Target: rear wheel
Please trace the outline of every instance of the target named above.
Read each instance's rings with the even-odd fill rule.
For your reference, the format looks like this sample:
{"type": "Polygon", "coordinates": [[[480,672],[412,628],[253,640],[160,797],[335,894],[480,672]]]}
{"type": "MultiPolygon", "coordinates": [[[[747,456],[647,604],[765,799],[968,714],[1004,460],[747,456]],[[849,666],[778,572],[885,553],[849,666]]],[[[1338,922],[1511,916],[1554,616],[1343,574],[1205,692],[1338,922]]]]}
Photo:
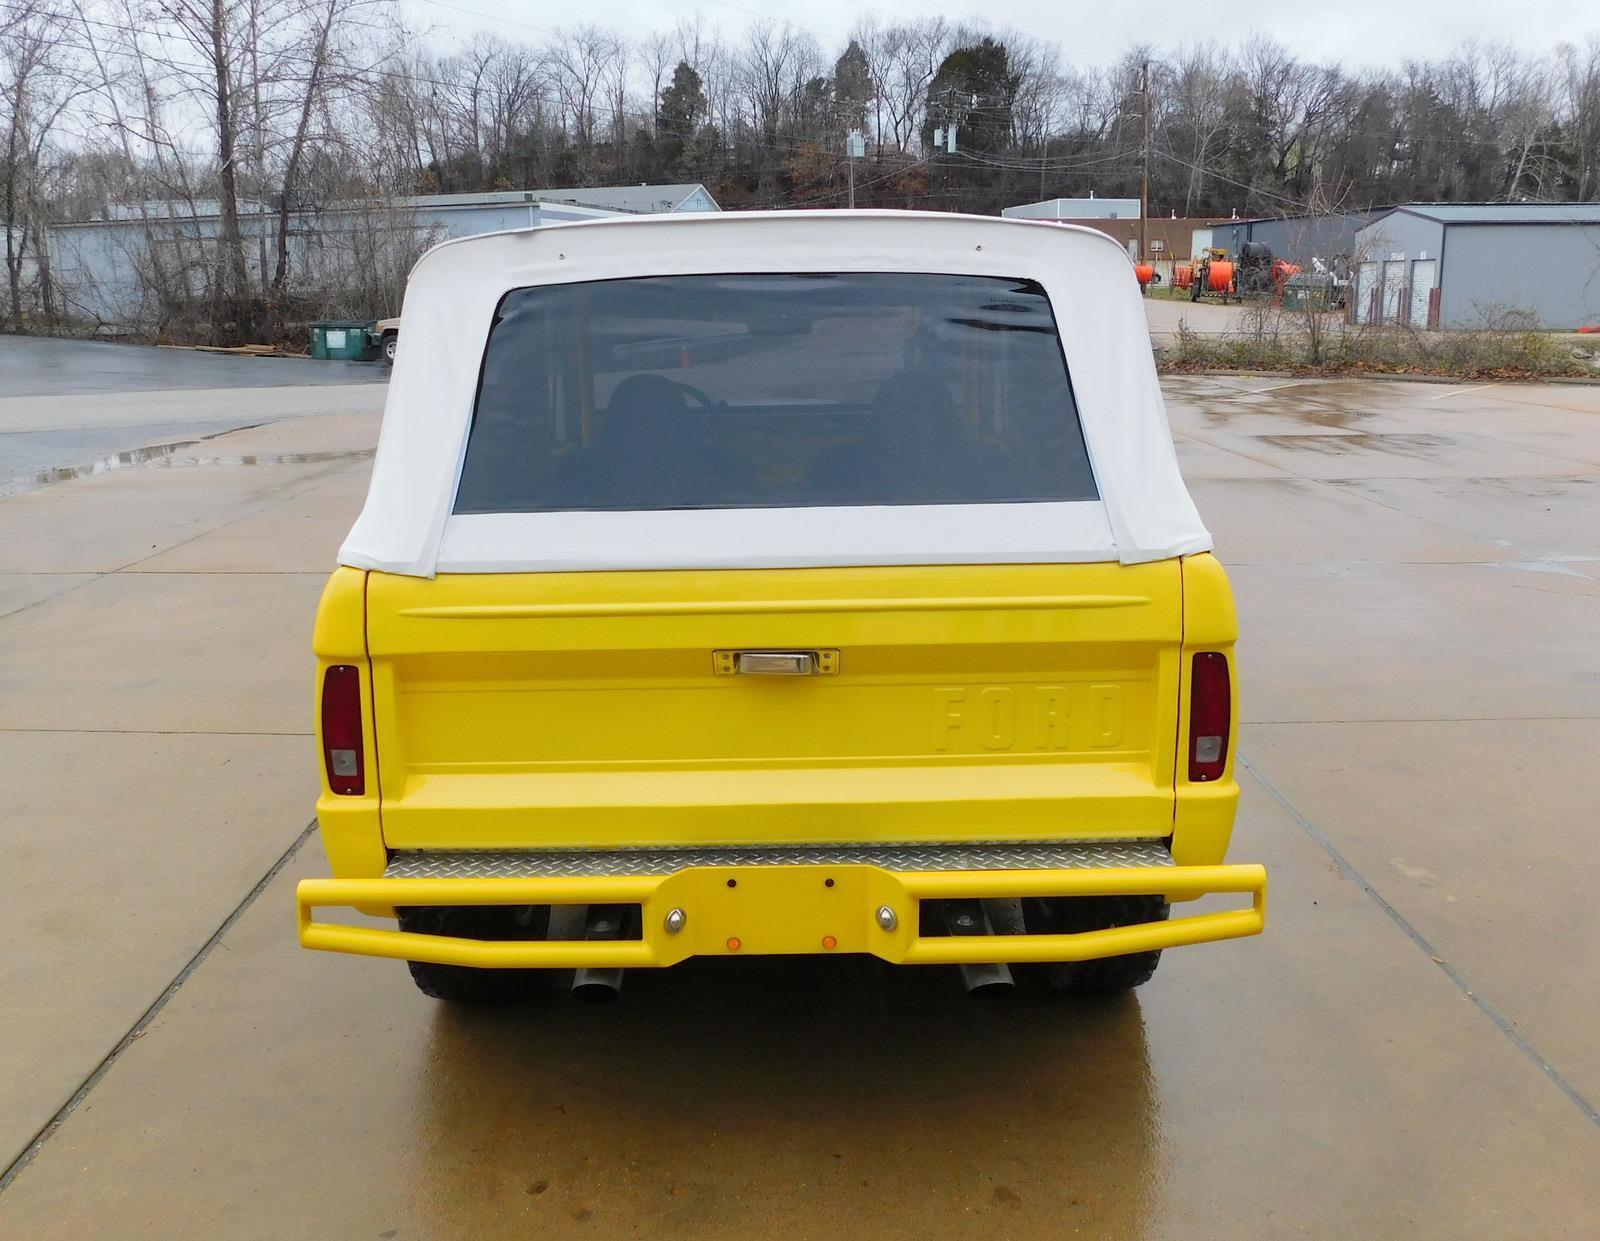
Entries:
{"type": "MultiPolygon", "coordinates": [[[[1167,919],[1170,907],[1162,896],[1131,896],[1055,898],[1029,898],[1021,901],[1025,932],[1032,934],[1069,934],[1167,919]]],[[[1157,968],[1161,953],[1157,950],[1077,962],[1064,962],[1015,967],[1018,974],[1064,994],[1105,995],[1127,991],[1149,980],[1157,968]]]]}
{"type": "MultiPolygon", "coordinates": [[[[426,934],[495,941],[545,939],[549,925],[549,906],[462,906],[401,908],[397,911],[400,930],[426,934]]],[[[407,961],[415,985],[426,995],[449,1002],[474,1005],[512,1002],[528,998],[537,988],[545,971],[520,969],[485,969],[407,961]]]]}
{"type": "Polygon", "coordinates": [[[381,341],[381,351],[383,359],[386,365],[393,365],[397,353],[398,339],[397,333],[390,332],[384,334],[381,341]]]}

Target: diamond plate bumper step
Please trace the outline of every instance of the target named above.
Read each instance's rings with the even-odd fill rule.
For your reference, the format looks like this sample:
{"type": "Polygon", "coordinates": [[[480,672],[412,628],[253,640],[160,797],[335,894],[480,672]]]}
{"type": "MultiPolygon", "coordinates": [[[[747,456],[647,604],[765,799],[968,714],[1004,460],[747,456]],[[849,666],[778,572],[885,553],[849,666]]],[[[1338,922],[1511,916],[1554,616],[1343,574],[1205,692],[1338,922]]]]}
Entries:
{"type": "Polygon", "coordinates": [[[1103,840],[1078,842],[1013,842],[988,844],[854,845],[698,849],[586,851],[396,851],[390,859],[385,878],[449,878],[663,876],[693,867],[774,866],[872,866],[894,872],[1022,870],[1172,866],[1172,859],[1163,840],[1103,840]]]}

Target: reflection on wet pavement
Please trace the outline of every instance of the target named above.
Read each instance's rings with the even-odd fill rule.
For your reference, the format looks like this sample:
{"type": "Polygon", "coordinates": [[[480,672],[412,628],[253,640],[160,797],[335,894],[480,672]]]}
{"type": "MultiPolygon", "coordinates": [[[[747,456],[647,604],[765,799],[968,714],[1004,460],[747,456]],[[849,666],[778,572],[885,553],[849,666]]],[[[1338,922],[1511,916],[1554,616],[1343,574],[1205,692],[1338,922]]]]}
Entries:
{"type": "Polygon", "coordinates": [[[11,794],[0,853],[9,899],[0,906],[0,1138],[11,1160],[46,1135],[0,1188],[0,1236],[37,1238],[645,1236],[710,1238],[1219,1237],[1591,1238],[1600,1234],[1600,1062],[1592,1052],[1600,1011],[1600,856],[1590,842],[1600,706],[1600,387],[1336,382],[1189,375],[1164,381],[1179,456],[1240,601],[1244,798],[1232,856],[1270,866],[1269,930],[1258,939],[1174,951],[1140,993],[1099,1005],[1029,994],[975,1004],[945,970],[896,970],[864,959],[706,961],[628,976],[616,1006],[577,1007],[554,979],[549,1001],[503,1012],[450,1010],[415,993],[400,965],[301,952],[293,941],[292,881],[327,870],[315,841],[293,852],[314,792],[304,653],[315,596],[362,497],[377,417],[331,406],[209,439],[178,428],[161,449],[0,502],[0,763],[11,794]],[[286,849],[287,869],[255,890],[286,849]]]}
{"type": "Polygon", "coordinates": [[[401,1182],[414,1187],[408,1214],[418,1235],[461,1236],[492,1216],[494,1202],[516,1211],[530,1197],[550,1196],[541,1209],[574,1222],[626,1211],[671,1236],[733,1236],[739,1218],[793,1219],[799,1234],[844,1236],[881,1214],[890,1201],[931,1227],[981,1211],[1028,1230],[1070,1227],[1092,1235],[1141,1235],[1147,1224],[1160,1141],[1139,1003],[1130,997],[1103,1004],[1071,1004],[1026,994],[990,1004],[967,1001],[951,971],[883,968],[869,961],[696,962],[664,973],[638,972],[626,980],[628,996],[600,1018],[559,994],[555,1005],[503,1012],[433,1010],[426,1063],[416,1086],[420,1134],[401,1182]]]}
{"type": "Polygon", "coordinates": [[[291,452],[266,455],[201,455],[185,451],[197,447],[204,440],[184,440],[173,443],[153,445],[121,452],[82,466],[56,468],[39,473],[32,481],[42,484],[62,482],[134,467],[156,467],[291,465],[360,460],[375,456],[375,448],[342,451],[306,452],[291,452]]]}

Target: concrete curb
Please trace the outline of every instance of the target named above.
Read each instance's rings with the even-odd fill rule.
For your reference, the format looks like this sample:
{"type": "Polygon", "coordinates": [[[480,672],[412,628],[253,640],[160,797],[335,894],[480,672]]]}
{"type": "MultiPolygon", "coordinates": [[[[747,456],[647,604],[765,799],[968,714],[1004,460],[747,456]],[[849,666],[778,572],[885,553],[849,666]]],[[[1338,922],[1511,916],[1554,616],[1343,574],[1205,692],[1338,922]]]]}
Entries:
{"type": "Polygon", "coordinates": [[[1572,376],[1520,377],[1513,379],[1501,379],[1472,376],[1428,374],[1405,375],[1377,372],[1341,372],[1310,374],[1279,370],[1175,369],[1162,366],[1158,360],[1157,368],[1160,377],[1202,377],[1221,376],[1303,380],[1314,382],[1378,381],[1382,382],[1457,385],[1478,383],[1487,386],[1530,386],[1556,384],[1581,387],[1600,386],[1600,374],[1592,378],[1572,376]]]}

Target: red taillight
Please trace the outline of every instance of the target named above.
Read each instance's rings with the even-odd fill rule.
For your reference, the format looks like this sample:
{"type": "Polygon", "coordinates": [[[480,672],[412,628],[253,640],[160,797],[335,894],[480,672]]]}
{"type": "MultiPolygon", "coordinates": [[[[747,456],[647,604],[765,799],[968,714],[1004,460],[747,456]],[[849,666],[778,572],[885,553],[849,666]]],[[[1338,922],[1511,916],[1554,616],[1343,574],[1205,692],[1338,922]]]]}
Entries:
{"type": "Polygon", "coordinates": [[[333,793],[344,795],[364,795],[364,766],[359,673],[356,667],[349,665],[333,665],[326,669],[322,690],[321,713],[322,740],[328,784],[333,793]]]}
{"type": "Polygon", "coordinates": [[[1190,722],[1189,780],[1196,783],[1221,779],[1226,765],[1231,715],[1231,698],[1229,668],[1226,655],[1219,652],[1200,652],[1193,655],[1190,722]]]}

